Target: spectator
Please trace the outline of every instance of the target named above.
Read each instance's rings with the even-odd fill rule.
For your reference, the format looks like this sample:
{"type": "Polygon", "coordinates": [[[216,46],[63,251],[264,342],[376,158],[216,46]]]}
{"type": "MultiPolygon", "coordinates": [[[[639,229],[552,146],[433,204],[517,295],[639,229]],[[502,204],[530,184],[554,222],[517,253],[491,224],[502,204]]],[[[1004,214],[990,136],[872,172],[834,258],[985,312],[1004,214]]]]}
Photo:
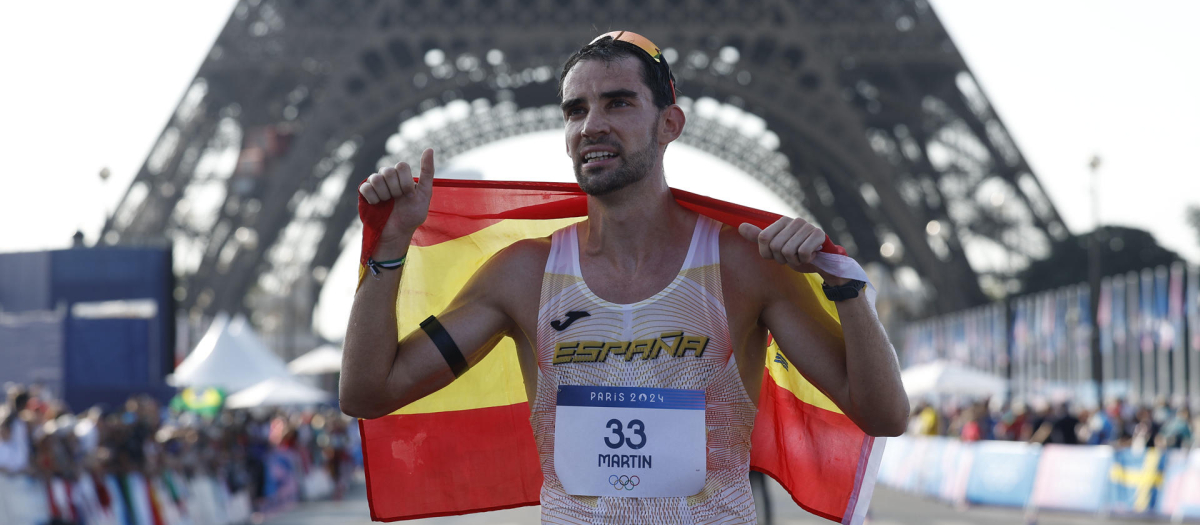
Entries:
{"type": "Polygon", "coordinates": [[[1191,418],[1189,409],[1186,407],[1181,407],[1167,423],[1162,426],[1158,442],[1161,446],[1169,448],[1187,448],[1191,446],[1194,438],[1191,427],[1191,418]]]}
{"type": "Polygon", "coordinates": [[[1143,407],[1137,410],[1136,417],[1132,432],[1132,441],[1131,446],[1135,448],[1142,448],[1153,445],[1160,431],[1160,425],[1153,418],[1153,414],[1149,408],[1143,407]]]}
{"type": "Polygon", "coordinates": [[[1072,414],[1069,404],[1064,401],[1055,406],[1054,410],[1048,417],[1044,418],[1040,426],[1031,437],[1029,441],[1037,443],[1063,444],[1074,445],[1079,444],[1078,429],[1081,421],[1072,414]]]}
{"type": "Polygon", "coordinates": [[[969,407],[963,411],[962,416],[963,421],[959,435],[961,440],[967,442],[974,442],[983,439],[982,427],[980,423],[980,417],[975,414],[979,407],[969,407]]]}
{"type": "Polygon", "coordinates": [[[995,439],[995,430],[997,419],[993,412],[991,399],[984,399],[975,404],[976,423],[979,425],[981,440],[991,440],[995,439]]]}
{"type": "Polygon", "coordinates": [[[1009,409],[1003,414],[997,424],[996,438],[1011,441],[1020,439],[1022,431],[1027,424],[1028,415],[1025,404],[1021,400],[1011,404],[1009,409]]]}
{"type": "Polygon", "coordinates": [[[102,410],[99,406],[89,409],[84,418],[78,421],[74,428],[75,434],[79,444],[81,453],[87,455],[94,453],[99,445],[99,440],[101,431],[100,426],[101,422],[102,410]]]}
{"type": "Polygon", "coordinates": [[[28,392],[18,387],[11,387],[7,393],[7,401],[0,417],[0,474],[16,474],[28,471],[31,449],[29,427],[24,419],[27,405],[30,398],[28,392]]]}
{"type": "Polygon", "coordinates": [[[1044,426],[1044,425],[1051,416],[1048,405],[1043,399],[1035,399],[1033,405],[1033,409],[1032,413],[1028,415],[1024,425],[1020,428],[1017,436],[1017,440],[1031,442],[1043,442],[1034,439],[1035,433],[1044,426]]]}
{"type": "Polygon", "coordinates": [[[1096,410],[1090,414],[1088,418],[1084,419],[1081,429],[1080,438],[1085,444],[1092,445],[1108,444],[1116,440],[1117,436],[1116,427],[1113,423],[1109,411],[1103,410],[1096,410]]]}
{"type": "Polygon", "coordinates": [[[916,435],[929,436],[938,435],[939,421],[937,411],[926,401],[920,401],[914,411],[913,417],[910,423],[910,429],[912,433],[916,435]]]}
{"type": "Polygon", "coordinates": [[[1165,395],[1159,395],[1156,398],[1152,413],[1153,421],[1159,424],[1160,428],[1173,417],[1174,413],[1169,404],[1165,395]]]}
{"type": "Polygon", "coordinates": [[[96,407],[76,418],[61,401],[53,398],[43,388],[37,411],[29,407],[33,396],[23,388],[13,387],[0,409],[0,525],[41,522],[62,523],[150,523],[150,510],[165,523],[189,522],[195,525],[229,522],[231,513],[243,522],[251,519],[252,505],[253,493],[261,493],[263,483],[273,483],[272,500],[258,499],[260,505],[286,505],[298,499],[320,498],[343,489],[352,441],[347,438],[347,417],[329,408],[315,412],[269,411],[253,416],[247,411],[222,411],[209,420],[192,413],[165,414],[156,400],[145,396],[130,399],[116,411],[107,413],[96,407]],[[29,515],[31,496],[46,518],[29,515]],[[291,478],[263,476],[270,467],[291,478]],[[257,466],[250,461],[253,452],[260,459],[257,466]],[[207,503],[186,507],[197,498],[207,503]]]}

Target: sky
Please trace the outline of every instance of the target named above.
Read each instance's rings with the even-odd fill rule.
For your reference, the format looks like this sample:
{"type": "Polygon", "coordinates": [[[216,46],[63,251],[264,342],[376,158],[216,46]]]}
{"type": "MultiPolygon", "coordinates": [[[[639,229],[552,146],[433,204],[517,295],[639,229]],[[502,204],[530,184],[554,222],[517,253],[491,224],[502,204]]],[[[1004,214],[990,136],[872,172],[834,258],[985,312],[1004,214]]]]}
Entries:
{"type": "MultiPolygon", "coordinates": [[[[1099,155],[1099,216],[1102,223],[1149,229],[1162,244],[1200,263],[1200,238],[1183,220],[1187,205],[1200,205],[1200,127],[1200,59],[1200,34],[1193,25],[1200,17],[1200,2],[1185,0],[932,0],[932,4],[994,106],[1073,233],[1087,231],[1093,226],[1088,160],[1099,155]]],[[[0,7],[0,67],[6,73],[0,84],[0,140],[5,168],[0,177],[0,252],[64,248],[77,228],[92,242],[139,168],[236,3],[232,0],[86,2],[68,0],[61,2],[4,2],[0,7]],[[106,183],[98,175],[104,167],[112,173],[106,183]]],[[[447,166],[465,169],[494,166],[492,151],[519,146],[533,152],[550,149],[546,170],[569,170],[560,140],[551,135],[518,138],[519,144],[465,153],[447,166]]],[[[677,160],[667,159],[668,179],[686,186],[693,183],[671,176],[706,160],[694,150],[678,148],[677,160]]],[[[724,195],[730,184],[711,186],[739,174],[733,170],[702,183],[724,195]]],[[[755,184],[744,185],[755,196],[755,184]]],[[[571,177],[557,172],[549,178],[571,177]]]]}

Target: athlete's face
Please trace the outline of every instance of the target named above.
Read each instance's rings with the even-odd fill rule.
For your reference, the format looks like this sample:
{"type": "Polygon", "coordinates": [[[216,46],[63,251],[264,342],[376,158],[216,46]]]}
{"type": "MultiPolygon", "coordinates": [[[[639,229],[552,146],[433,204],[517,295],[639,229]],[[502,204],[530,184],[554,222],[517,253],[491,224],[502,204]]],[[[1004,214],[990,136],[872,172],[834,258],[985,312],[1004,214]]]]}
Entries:
{"type": "Polygon", "coordinates": [[[660,128],[662,112],[654,105],[652,95],[642,79],[642,63],[631,56],[616,61],[586,60],[577,63],[564,78],[562,107],[565,120],[567,153],[572,159],[576,178],[582,190],[590,195],[606,195],[643,179],[661,162],[662,146],[660,128]]]}

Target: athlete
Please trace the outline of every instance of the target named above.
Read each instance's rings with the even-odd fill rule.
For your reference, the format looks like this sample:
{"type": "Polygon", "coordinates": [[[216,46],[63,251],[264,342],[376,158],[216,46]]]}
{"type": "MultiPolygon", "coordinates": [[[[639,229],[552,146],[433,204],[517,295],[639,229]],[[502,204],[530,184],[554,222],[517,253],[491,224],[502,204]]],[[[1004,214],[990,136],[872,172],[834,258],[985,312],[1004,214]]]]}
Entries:
{"type": "MultiPolygon", "coordinates": [[[[905,431],[908,409],[895,352],[863,291],[864,283],[823,273],[812,264],[826,233],[807,221],[784,217],[763,230],[745,223],[735,230],[677,205],[664,178],[663,154],[684,129],[685,115],[675,101],[674,83],[668,65],[652,42],[634,33],[617,31],[599,37],[570,57],[563,67],[559,83],[566,147],[579,185],[588,196],[588,218],[545,238],[517,241],[486,262],[445,310],[397,343],[396,300],[403,267],[381,270],[377,278],[366,278],[355,296],[346,337],[340,394],[343,411],[355,417],[382,417],[449,384],[462,369],[444,354],[450,341],[469,366],[479,362],[503,336],[515,340],[532,413],[531,420],[545,479],[541,492],[542,520],[548,523],[755,523],[755,513],[748,476],[751,436],[769,331],[789,360],[865,432],[875,436],[895,436],[905,431]],[[614,464],[630,472],[654,470],[661,495],[688,485],[687,494],[650,497],[621,497],[596,494],[576,481],[555,447],[577,446],[565,437],[579,432],[575,425],[557,425],[569,388],[591,388],[591,400],[637,391],[680,393],[679,399],[703,399],[700,430],[669,422],[690,418],[686,410],[661,410],[663,418],[625,421],[615,417],[599,428],[613,454],[599,454],[601,466],[614,464]],[[803,274],[820,272],[841,319],[841,329],[806,315],[801,308],[803,274]],[[638,453],[660,443],[669,435],[680,465],[703,465],[701,477],[681,471],[664,474],[676,459],[638,453]]],[[[392,201],[392,211],[372,259],[385,262],[405,257],[414,231],[426,220],[435,172],[433,150],[424,150],[417,182],[405,162],[370,175],[359,190],[370,204],[392,201]]],[[[615,485],[631,489],[632,477],[615,476],[615,485]]]]}

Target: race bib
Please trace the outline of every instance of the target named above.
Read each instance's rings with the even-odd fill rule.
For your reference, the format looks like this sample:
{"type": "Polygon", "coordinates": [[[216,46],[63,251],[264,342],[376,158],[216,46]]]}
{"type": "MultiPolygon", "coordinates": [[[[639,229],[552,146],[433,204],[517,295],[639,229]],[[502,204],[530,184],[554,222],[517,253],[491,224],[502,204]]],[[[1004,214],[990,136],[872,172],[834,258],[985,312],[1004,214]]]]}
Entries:
{"type": "Polygon", "coordinates": [[[672,497],[690,496],[700,492],[705,484],[706,466],[705,391],[653,388],[562,385],[558,387],[554,449],[555,470],[566,493],[579,496],[672,497]]]}

